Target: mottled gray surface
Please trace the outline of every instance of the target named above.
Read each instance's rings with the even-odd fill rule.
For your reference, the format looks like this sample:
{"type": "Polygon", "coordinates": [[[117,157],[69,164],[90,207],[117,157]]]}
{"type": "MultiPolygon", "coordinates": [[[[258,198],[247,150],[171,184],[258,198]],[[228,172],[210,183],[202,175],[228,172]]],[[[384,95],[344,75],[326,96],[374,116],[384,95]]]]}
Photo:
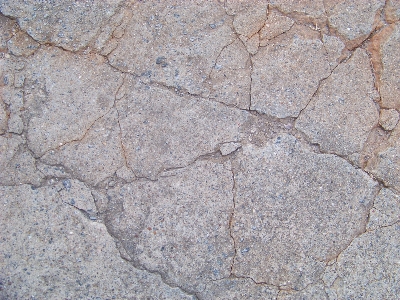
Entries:
{"type": "Polygon", "coordinates": [[[168,1],[94,0],[72,1],[0,0],[0,234],[0,299],[272,299],[398,299],[400,283],[400,207],[399,38],[400,2],[396,0],[342,0],[168,1]]]}

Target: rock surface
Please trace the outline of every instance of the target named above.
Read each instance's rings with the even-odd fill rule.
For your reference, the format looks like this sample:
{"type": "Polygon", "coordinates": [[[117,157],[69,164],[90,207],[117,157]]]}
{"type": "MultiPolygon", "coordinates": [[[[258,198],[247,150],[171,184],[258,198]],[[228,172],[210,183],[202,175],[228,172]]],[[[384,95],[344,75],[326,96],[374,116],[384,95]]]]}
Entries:
{"type": "Polygon", "coordinates": [[[400,2],[396,0],[344,0],[166,1],[96,0],[68,1],[0,0],[0,203],[0,299],[353,299],[398,299],[400,283],[400,197],[399,48],[400,2]]]}

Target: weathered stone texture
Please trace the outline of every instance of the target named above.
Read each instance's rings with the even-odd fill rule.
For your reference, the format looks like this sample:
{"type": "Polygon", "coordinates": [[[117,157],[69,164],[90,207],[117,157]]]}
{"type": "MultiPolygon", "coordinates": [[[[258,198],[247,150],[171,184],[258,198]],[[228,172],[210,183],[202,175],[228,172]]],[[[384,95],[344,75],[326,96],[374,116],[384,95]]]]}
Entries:
{"type": "Polygon", "coordinates": [[[400,46],[400,25],[397,23],[393,32],[386,42],[385,41],[381,47],[382,63],[382,69],[380,91],[381,96],[382,106],[386,108],[391,108],[400,109],[400,58],[398,54],[400,46]]]}
{"type": "Polygon", "coordinates": [[[117,48],[108,55],[111,64],[121,70],[159,82],[172,87],[185,89],[194,94],[208,93],[203,87],[202,87],[223,48],[234,41],[235,36],[231,26],[231,18],[225,14],[223,6],[216,1],[200,1],[196,3],[190,1],[183,5],[174,5],[174,1],[164,1],[160,3],[150,2],[138,3],[132,10],[133,16],[126,28],[124,36],[119,40],[117,48]]]}
{"type": "Polygon", "coordinates": [[[210,97],[215,98],[216,101],[244,109],[248,109],[250,105],[251,63],[249,54],[241,41],[238,38],[237,40],[223,49],[210,74],[210,79],[213,92],[211,92],[210,97]]]}
{"type": "Polygon", "coordinates": [[[305,133],[313,143],[318,143],[323,150],[341,155],[347,155],[361,151],[370,131],[378,122],[379,112],[377,106],[374,101],[377,97],[373,81],[373,76],[371,71],[369,58],[365,50],[357,49],[348,61],[339,65],[333,72],[331,76],[322,82],[316,94],[306,108],[299,117],[296,122],[296,128],[305,133]]]}
{"type": "Polygon", "coordinates": [[[198,161],[189,167],[163,173],[157,181],[141,180],[108,191],[106,210],[106,221],[112,234],[117,237],[124,247],[134,265],[162,274],[166,281],[190,291],[197,292],[202,291],[206,284],[211,284],[211,280],[218,280],[228,277],[234,254],[234,250],[229,227],[229,221],[233,206],[233,197],[232,193],[233,183],[232,175],[229,162],[225,164],[202,161],[198,161]]]}
{"type": "Polygon", "coordinates": [[[145,298],[158,299],[192,299],[177,288],[172,288],[163,283],[159,276],[135,269],[121,258],[113,240],[108,233],[104,224],[88,220],[80,211],[73,207],[71,203],[67,204],[62,201],[63,197],[59,193],[75,193],[82,196],[88,202],[93,201],[89,189],[76,186],[77,182],[73,181],[67,192],[62,184],[33,190],[28,184],[16,187],[0,187],[0,195],[2,208],[0,213],[2,221],[0,225],[0,253],[3,259],[0,265],[0,280],[1,284],[0,295],[1,299],[26,299],[30,298],[41,299],[110,299],[114,297],[121,299],[145,298]]]}
{"type": "Polygon", "coordinates": [[[319,38],[319,34],[315,31],[303,26],[295,26],[288,32],[275,39],[272,44],[260,49],[256,55],[252,58],[254,69],[252,75],[251,104],[251,109],[279,118],[291,117],[297,117],[300,112],[307,104],[317,89],[319,85],[320,80],[329,76],[330,69],[322,42],[319,38]]]}
{"type": "Polygon", "coordinates": [[[375,230],[364,234],[354,240],[350,245],[338,258],[338,279],[333,283],[339,299],[395,299],[400,292],[400,250],[399,246],[400,232],[400,227],[398,223],[392,226],[375,230]]]}
{"type": "Polygon", "coordinates": [[[240,128],[246,120],[248,113],[236,109],[232,109],[213,101],[191,96],[181,96],[172,91],[159,86],[150,86],[139,82],[133,77],[128,77],[125,84],[126,94],[117,104],[122,132],[122,141],[126,154],[128,164],[138,177],[145,177],[156,178],[157,174],[168,168],[183,167],[194,161],[199,156],[218,151],[219,145],[225,142],[236,142],[240,140],[240,128]]]}
{"type": "Polygon", "coordinates": [[[118,169],[124,165],[124,160],[123,151],[120,138],[120,130],[118,122],[118,116],[116,110],[112,109],[109,113],[95,122],[81,140],[68,143],[46,153],[41,159],[42,162],[51,165],[61,165],[65,167],[71,172],[75,174],[81,180],[89,183],[95,185],[108,177],[112,176],[118,169]]]}
{"type": "Polygon", "coordinates": [[[26,73],[25,94],[26,118],[28,122],[28,130],[27,134],[29,147],[36,156],[41,156],[48,151],[56,148],[66,143],[81,139],[94,122],[109,112],[114,103],[116,93],[122,82],[122,75],[106,64],[103,57],[96,55],[77,55],[51,47],[43,47],[28,61],[26,73]]]}
{"type": "Polygon", "coordinates": [[[367,225],[368,230],[372,229],[376,229],[380,227],[390,226],[400,221],[400,196],[391,190],[383,187],[375,199],[373,208],[370,211],[369,221],[367,225]]]}
{"type": "Polygon", "coordinates": [[[383,181],[385,185],[393,188],[400,192],[400,125],[398,124],[391,134],[388,142],[388,146],[378,152],[376,156],[369,160],[367,165],[366,170],[370,172],[383,181]]]}
{"type": "Polygon", "coordinates": [[[265,147],[259,148],[252,145],[245,145],[234,170],[235,174],[235,212],[233,220],[233,236],[236,242],[237,254],[233,268],[234,275],[249,276],[257,282],[263,282],[277,286],[299,290],[316,281],[322,273],[326,262],[332,259],[343,250],[354,237],[363,232],[375,193],[376,184],[365,173],[355,169],[344,160],[335,156],[316,154],[303,149],[298,140],[288,134],[272,139],[265,147]]]}
{"type": "Polygon", "coordinates": [[[51,43],[71,51],[78,50],[88,45],[96,36],[99,32],[101,27],[105,25],[110,17],[116,13],[123,0],[90,1],[91,0],[77,1],[70,0],[64,1],[44,1],[4,0],[0,2],[0,10],[2,14],[12,17],[17,19],[19,26],[38,42],[45,43],[51,43]]]}
{"type": "Polygon", "coordinates": [[[363,1],[345,0],[329,0],[325,2],[325,7],[328,17],[330,26],[334,28],[344,37],[349,40],[364,39],[373,31],[376,25],[375,20],[376,17],[382,9],[385,3],[385,0],[367,0],[363,1]]]}

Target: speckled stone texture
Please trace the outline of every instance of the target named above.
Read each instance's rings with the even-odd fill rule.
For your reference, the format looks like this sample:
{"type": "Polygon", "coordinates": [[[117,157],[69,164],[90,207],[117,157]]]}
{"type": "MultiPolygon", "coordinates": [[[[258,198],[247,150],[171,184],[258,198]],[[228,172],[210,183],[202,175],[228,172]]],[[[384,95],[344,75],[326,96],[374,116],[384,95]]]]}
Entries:
{"type": "Polygon", "coordinates": [[[396,0],[240,0],[168,0],[164,1],[102,0],[0,0],[0,299],[238,299],[287,300],[398,299],[400,283],[400,40],[400,1],[396,0]]]}

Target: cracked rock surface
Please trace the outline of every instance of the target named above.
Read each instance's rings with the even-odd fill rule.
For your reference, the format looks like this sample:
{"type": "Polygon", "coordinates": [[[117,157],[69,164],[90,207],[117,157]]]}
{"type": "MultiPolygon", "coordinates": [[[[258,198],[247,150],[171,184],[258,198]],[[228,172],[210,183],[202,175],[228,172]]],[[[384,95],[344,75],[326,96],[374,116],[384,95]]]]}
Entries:
{"type": "Polygon", "coordinates": [[[400,102],[399,59],[400,5],[398,0],[352,0],[168,1],[89,0],[67,1],[0,0],[0,228],[0,299],[339,299],[397,299],[400,292],[400,102]]]}

